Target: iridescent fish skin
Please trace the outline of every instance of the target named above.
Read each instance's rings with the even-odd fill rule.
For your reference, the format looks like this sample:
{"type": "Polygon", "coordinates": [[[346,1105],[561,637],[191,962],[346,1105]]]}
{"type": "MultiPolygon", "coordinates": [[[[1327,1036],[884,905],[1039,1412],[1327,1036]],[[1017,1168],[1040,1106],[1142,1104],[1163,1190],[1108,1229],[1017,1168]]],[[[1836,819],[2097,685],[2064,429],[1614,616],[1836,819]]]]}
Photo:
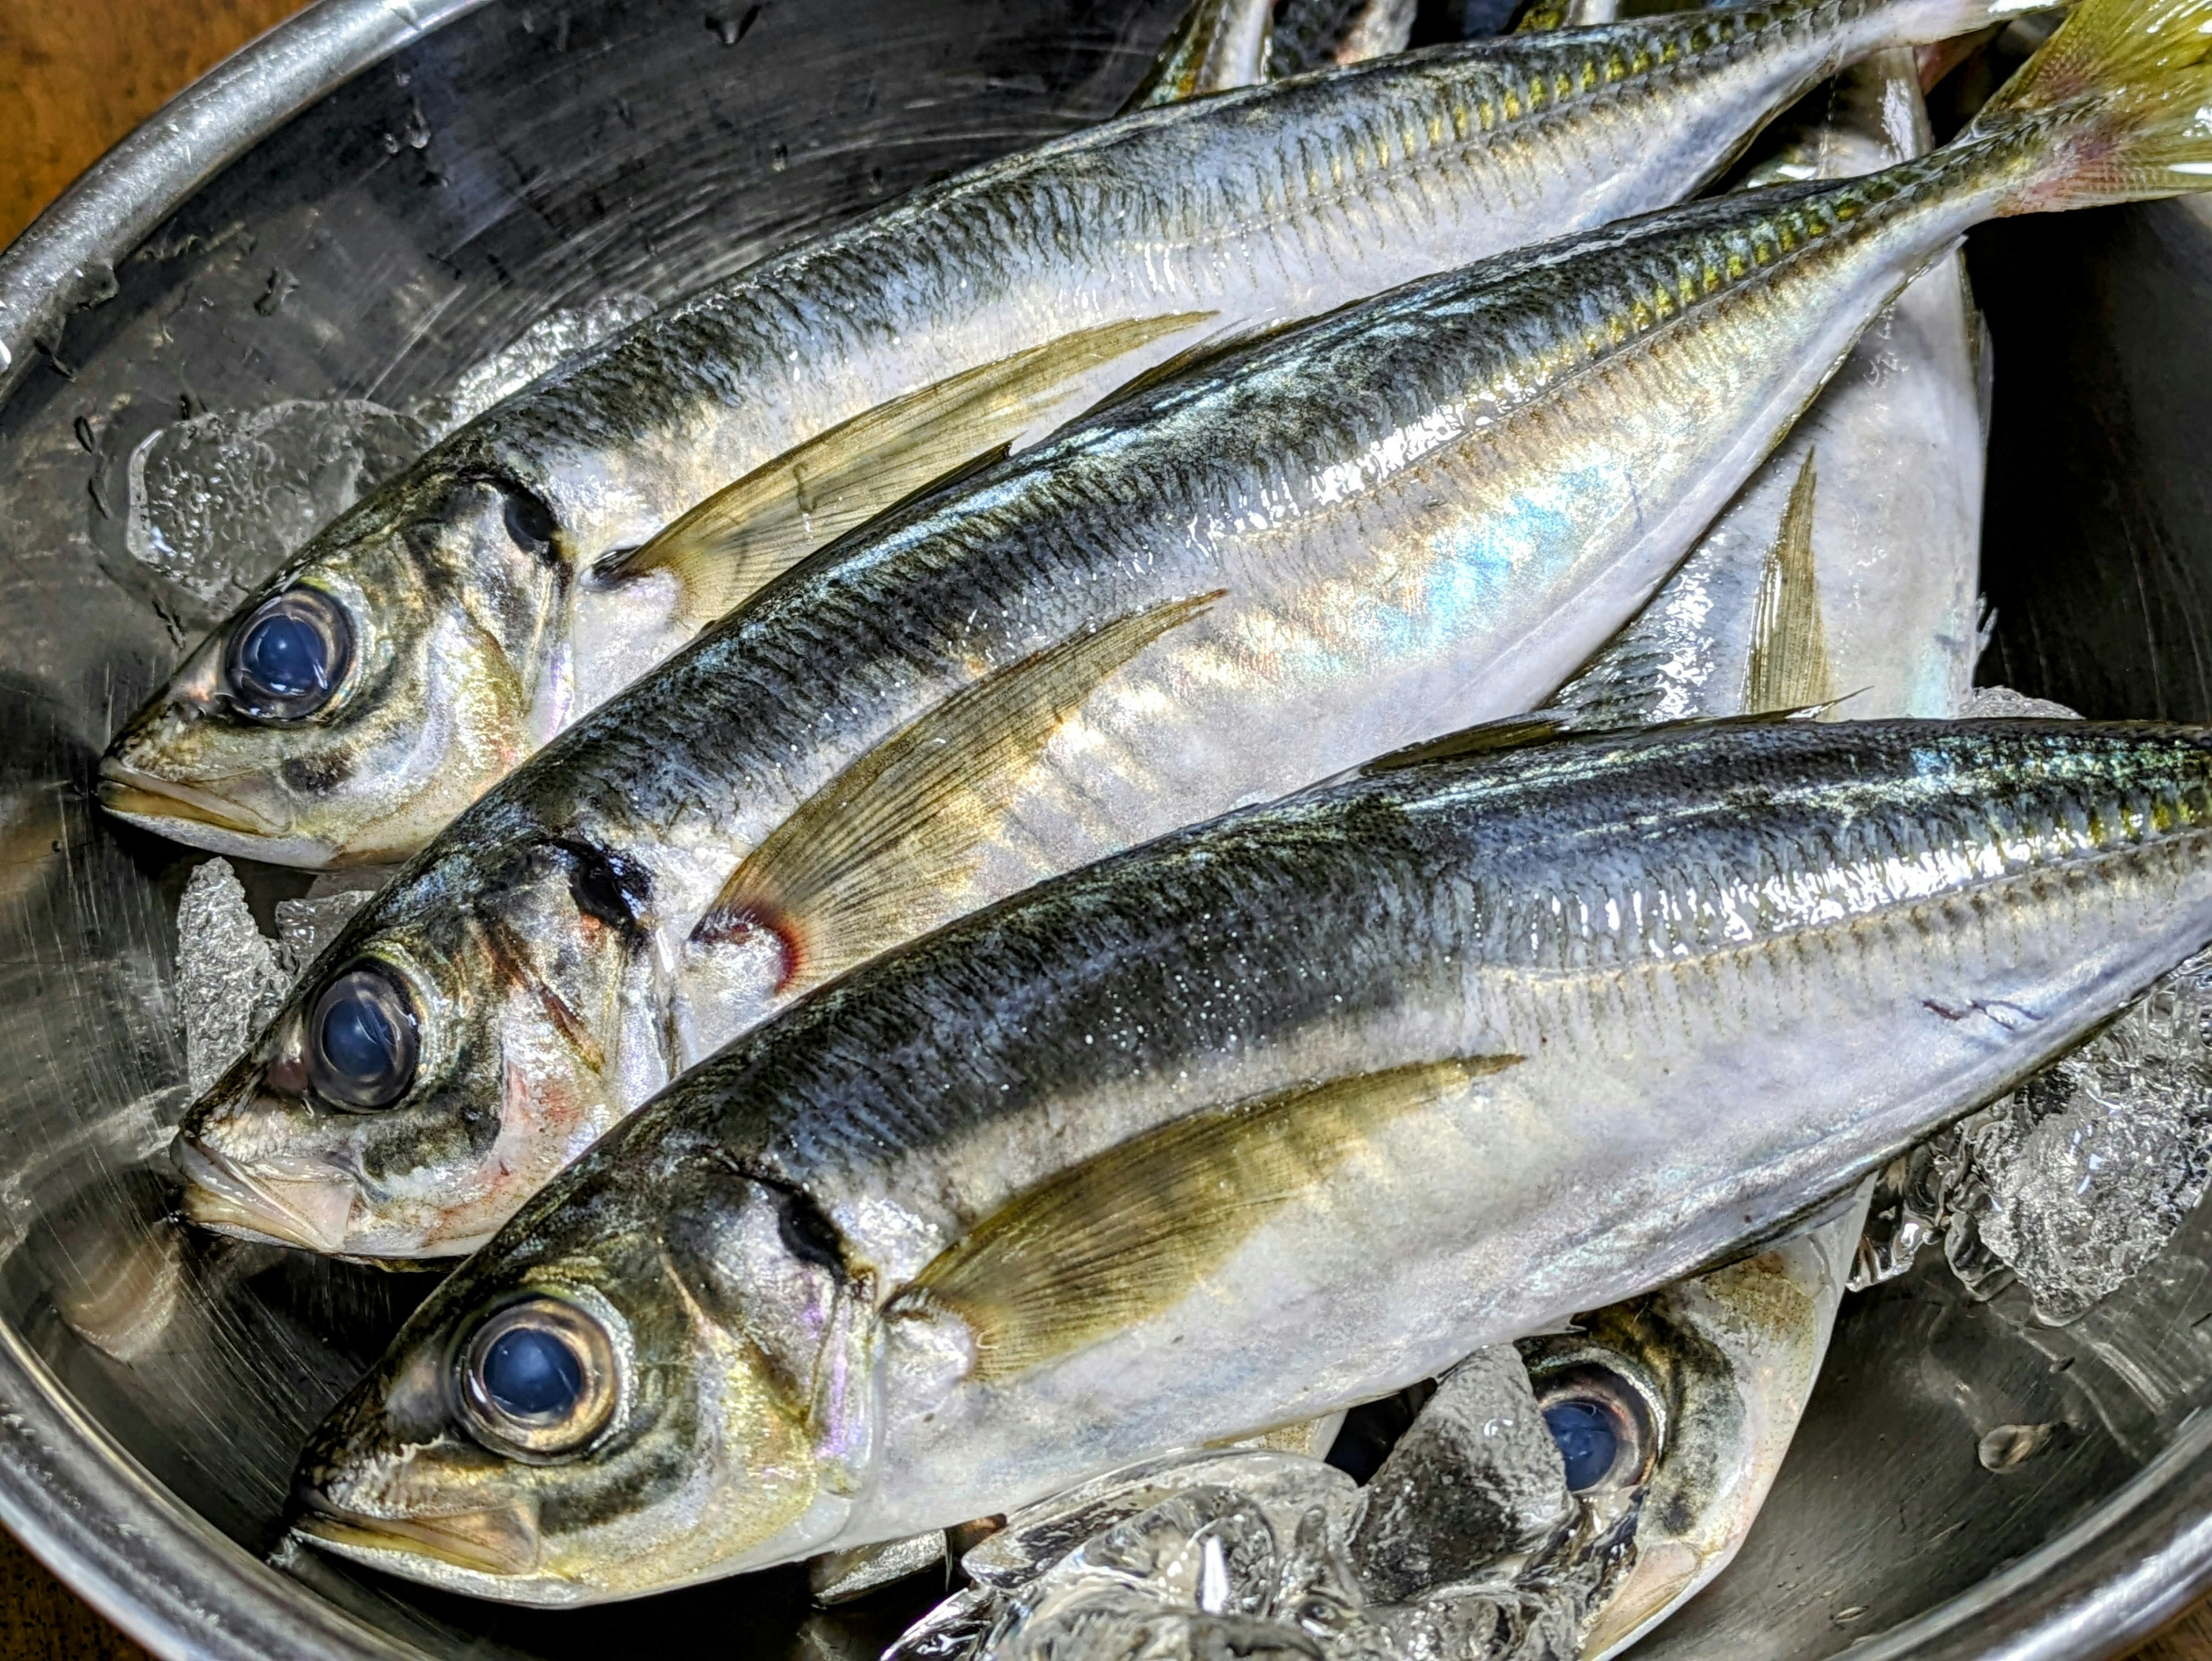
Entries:
{"type": "MultiPolygon", "coordinates": [[[[1979,332],[1967,293],[1962,256],[1952,253],[1923,271],[1861,338],[1834,379],[1644,611],[1559,695],[1554,706],[1578,726],[1719,715],[1743,709],[1776,537],[1809,454],[1817,484],[1808,533],[1825,675],[1798,702],[1838,700],[1836,714],[1859,718],[1959,714],[1969,689],[1979,644],[1976,615],[1985,421],[1979,398],[1979,332]]],[[[1926,152],[1929,131],[1911,53],[1881,53],[1839,78],[1825,122],[1783,140],[1753,176],[1760,183],[1864,174],[1926,152]]]]}
{"type": "MultiPolygon", "coordinates": [[[[2008,0],[1786,0],[1559,35],[1442,46],[1127,116],[961,175],[841,230],[807,240],[638,326],[470,423],[307,543],[116,737],[104,764],[104,800],[131,821],[222,853],[306,866],[389,863],[407,855],[523,757],[687,639],[765,571],[736,579],[624,557],[723,490],[873,413],[1030,351],[1085,342],[1060,376],[981,414],[945,464],[1039,434],[1108,387],[1205,334],[1313,314],[1469,260],[1680,199],[1722,167],[1764,119],[1841,63],[1888,46],[1971,30],[2008,0]],[[270,653],[268,609],[297,601],[318,625],[270,653]]],[[[852,520],[813,533],[805,478],[793,484],[795,556],[852,520]]]]}
{"type": "Polygon", "coordinates": [[[2212,934],[2212,739],[2198,729],[2060,722],[1771,723],[1668,728],[1398,764],[1166,838],[962,921],[851,973],[687,1075],[586,1155],[434,1292],[302,1457],[303,1532],[369,1564],[478,1596],[544,1603],[620,1597],[997,1512],[1164,1450],[1312,1416],[1435,1374],[1479,1347],[1628,1298],[1728,1256],[1865,1177],[1913,1139],[2047,1062],[2212,934]],[[587,1383],[524,1423],[481,1405],[506,1386],[485,1345],[518,1326],[570,1351],[587,1383]]]}
{"type": "MultiPolygon", "coordinates": [[[[1981,216],[2067,204],[2084,131],[2107,143],[2094,100],[2008,123],[1876,176],[1703,203],[1435,277],[1175,375],[798,567],[494,792],[364,909],[246,1059],[187,1116],[179,1140],[190,1215],[213,1226],[354,1256],[419,1257],[472,1250],[544,1180],[671,1076],[832,973],[1043,877],[1462,725],[1525,710],[1550,693],[1647,599],[1898,289],[1981,216]],[[355,971],[383,978],[410,1008],[418,1049],[401,1087],[337,1113],[311,1088],[313,1013],[355,971]],[[1081,658],[1084,674],[1042,690],[1030,678],[1081,658]]],[[[2145,172],[2130,191],[2201,183],[2145,172]]]]}

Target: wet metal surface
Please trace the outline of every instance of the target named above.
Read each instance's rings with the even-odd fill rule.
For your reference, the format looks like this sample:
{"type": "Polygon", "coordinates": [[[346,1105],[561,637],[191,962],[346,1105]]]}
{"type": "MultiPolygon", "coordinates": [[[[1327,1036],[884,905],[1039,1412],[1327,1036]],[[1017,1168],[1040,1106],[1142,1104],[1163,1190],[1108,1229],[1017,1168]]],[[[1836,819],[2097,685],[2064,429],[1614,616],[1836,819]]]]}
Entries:
{"type": "MultiPolygon", "coordinates": [[[[629,1606],[552,1615],[476,1606],[304,1557],[267,1569],[297,1443],[426,1288],[427,1281],[190,1234],[170,1221],[162,1145],[185,1100],[173,964],[174,909],[198,856],[100,818],[88,790],[105,739],[222,610],[220,589],[132,548],[130,458],[159,429],[295,399],[362,400],[418,416],[540,319],[619,294],[662,302],[925,179],[1105,115],[1134,84],[1177,9],[1173,0],[848,0],[832,9],[781,0],[495,0],[355,76],[228,167],[116,261],[113,297],[76,314],[0,410],[0,1517],[140,1638],[167,1654],[589,1655],[629,1646],[644,1615],[629,1606]]],[[[1973,1305],[1937,1262],[1847,1303],[1825,1378],[1774,1495],[1737,1565],[1641,1652],[1816,1658],[1887,1633],[1878,1652],[2079,1654],[2116,1650],[2183,1604],[2212,1570],[2212,1445],[2190,1415],[2212,1396],[2212,1236],[2200,1216],[2152,1269],[2076,1326],[2037,1328],[2020,1293],[1973,1305]],[[2040,1548],[2031,1582],[1989,1579],[2040,1548]]],[[[1970,250],[1999,355],[1985,581],[1998,605],[1996,645],[1984,673],[2094,714],[2211,716],[2212,490],[2197,454],[2212,408],[2212,216],[2166,204],[1997,226],[1970,250]]],[[[654,1600],[653,1640],[742,1655],[870,1655],[939,1585],[808,1621],[799,1577],[776,1573],[654,1600]]],[[[264,933],[306,876],[248,866],[240,870],[264,933]]]]}

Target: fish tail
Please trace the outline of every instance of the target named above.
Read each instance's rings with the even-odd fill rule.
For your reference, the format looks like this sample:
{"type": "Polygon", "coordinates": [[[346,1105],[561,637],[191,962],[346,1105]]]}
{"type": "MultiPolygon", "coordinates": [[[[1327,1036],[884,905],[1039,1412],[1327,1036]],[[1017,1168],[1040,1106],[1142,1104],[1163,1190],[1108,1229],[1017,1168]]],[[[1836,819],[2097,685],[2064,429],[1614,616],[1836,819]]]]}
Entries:
{"type": "Polygon", "coordinates": [[[2063,210],[2178,195],[2212,186],[2212,0],[2086,0],[1982,110],[1961,140],[2025,149],[2033,161],[1997,210],[2008,214],[2063,210]]]}

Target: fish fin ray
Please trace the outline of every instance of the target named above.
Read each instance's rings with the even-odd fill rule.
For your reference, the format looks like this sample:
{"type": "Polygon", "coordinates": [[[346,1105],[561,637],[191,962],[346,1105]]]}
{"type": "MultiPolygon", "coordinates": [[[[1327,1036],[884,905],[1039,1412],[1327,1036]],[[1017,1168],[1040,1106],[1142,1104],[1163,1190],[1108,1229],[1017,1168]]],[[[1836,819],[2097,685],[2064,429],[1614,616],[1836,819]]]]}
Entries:
{"type": "Polygon", "coordinates": [[[1137,111],[1182,102],[1193,98],[1261,83],[1267,80],[1272,33],[1272,0],[1193,0],[1144,78],[1117,113],[1126,115],[1137,111]]]}
{"type": "Polygon", "coordinates": [[[752,928],[769,927],[784,944],[786,993],[821,983],[887,946],[947,919],[981,853],[983,840],[1055,730],[1094,691],[1160,636],[1200,616],[1226,592],[1218,590],[1125,615],[985,676],[876,745],[799,806],[744,859],[692,933],[694,940],[730,939],[752,928]]]}
{"type": "Polygon", "coordinates": [[[1812,535],[1817,486],[1816,450],[1808,447],[1794,482],[1778,535],[1764,563],[1746,672],[1744,709],[1754,713],[1828,705],[1835,702],[1832,669],[1828,657],[1812,535]]]}
{"type": "Polygon", "coordinates": [[[592,569],[593,581],[616,585],[666,569],[679,580],[679,618],[695,628],[705,627],[816,549],[886,511],[938,490],[992,460],[1105,364],[1213,317],[1208,311],[1110,322],[1082,329],[919,388],[858,414],[782,453],[693,507],[641,546],[610,555],[592,569]]]}
{"type": "Polygon", "coordinates": [[[1195,1112],[1146,1131],[1046,1179],[993,1213],[932,1261],[887,1306],[890,1314],[946,1311],[967,1324],[977,1345],[972,1376],[985,1381],[1014,1377],[1168,1308],[1188,1293],[1274,1211],[1304,1197],[1386,1123],[1453,1095],[1523,1058],[1477,1055],[1304,1083],[1273,1093],[1195,1112]]]}

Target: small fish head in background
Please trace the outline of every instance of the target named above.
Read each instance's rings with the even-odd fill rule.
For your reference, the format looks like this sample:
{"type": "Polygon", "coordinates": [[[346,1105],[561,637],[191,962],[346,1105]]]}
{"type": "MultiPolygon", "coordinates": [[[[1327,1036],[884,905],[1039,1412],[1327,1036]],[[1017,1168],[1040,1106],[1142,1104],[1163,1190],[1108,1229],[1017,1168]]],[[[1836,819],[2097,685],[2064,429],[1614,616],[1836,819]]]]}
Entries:
{"type": "Polygon", "coordinates": [[[851,1455],[866,1449],[863,1402],[873,1391],[863,1346],[872,1329],[866,1281],[842,1264],[836,1232],[798,1196],[735,1175],[711,1157],[658,1147],[645,1151],[666,1175],[653,1184],[609,1184],[599,1160],[536,1201],[496,1242],[441,1286],[304,1452],[295,1487],[299,1533],[341,1555],[455,1591],[511,1602],[574,1604],[619,1597],[799,1555],[834,1537],[849,1510],[851,1455]]]}
{"type": "Polygon", "coordinates": [[[102,763],[101,800],[112,812],[167,837],[229,855],[310,867],[386,864],[408,855],[542,740],[565,672],[556,634],[568,580],[556,515],[532,490],[441,449],[332,522],[189,656],[171,680],[114,738],[102,763]]]}
{"type": "Polygon", "coordinates": [[[404,1260],[461,1255],[489,1238],[529,1196],[663,1082],[668,1073],[648,880],[635,864],[576,840],[541,838],[511,803],[495,799],[470,821],[482,833],[447,837],[365,905],[317,960],[252,1048],[185,1116],[173,1155],[185,1182],[185,1214],[216,1231],[353,1257],[404,1260]]]}
{"type": "Polygon", "coordinates": [[[1520,1346],[1540,1407],[1566,1463],[1569,1486],[1601,1525],[1633,1512],[1634,1559],[1590,1615],[1582,1648],[1586,1661],[1616,1654],[1716,1577],[1740,1548],[1777,1475],[1823,1358],[1863,1214],[1863,1201],[1837,1222],[1737,1262],[1577,1319],[1581,1332],[1526,1341],[1520,1346]]]}

